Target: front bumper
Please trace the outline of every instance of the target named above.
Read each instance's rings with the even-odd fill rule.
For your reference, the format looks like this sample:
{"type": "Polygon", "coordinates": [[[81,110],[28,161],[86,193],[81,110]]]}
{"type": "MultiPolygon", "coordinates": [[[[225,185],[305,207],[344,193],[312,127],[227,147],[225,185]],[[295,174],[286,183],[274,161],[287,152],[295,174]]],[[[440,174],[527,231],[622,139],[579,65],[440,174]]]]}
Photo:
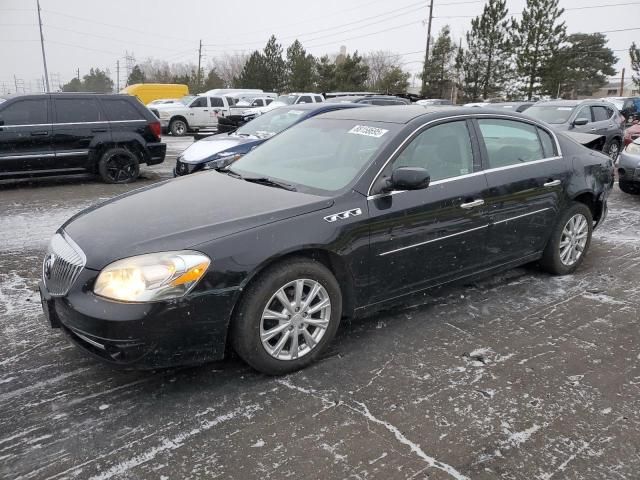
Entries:
{"type": "Polygon", "coordinates": [[[176,165],[173,172],[174,177],[187,175],[190,174],[195,173],[204,169],[205,163],[195,163],[197,164],[191,163],[183,162],[179,160],[176,160],[176,165]]]}
{"type": "Polygon", "coordinates": [[[141,369],[158,368],[199,363],[224,358],[227,329],[238,291],[233,289],[196,293],[191,293],[187,298],[151,303],[127,303],[112,301],[94,295],[90,287],[97,273],[86,268],[80,275],[71,291],[64,297],[52,297],[42,281],[39,285],[45,316],[52,328],[60,328],[73,343],[89,354],[116,367],[141,369]]]}

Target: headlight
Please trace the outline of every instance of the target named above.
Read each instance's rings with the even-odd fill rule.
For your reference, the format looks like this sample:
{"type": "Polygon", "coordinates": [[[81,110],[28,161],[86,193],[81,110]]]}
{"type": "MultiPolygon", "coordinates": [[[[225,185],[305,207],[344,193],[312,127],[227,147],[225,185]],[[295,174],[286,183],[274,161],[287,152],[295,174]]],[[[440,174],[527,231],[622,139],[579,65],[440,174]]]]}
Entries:
{"type": "Polygon", "coordinates": [[[626,152],[632,154],[640,154],[640,144],[633,142],[635,143],[630,143],[626,148],[626,152]]]}
{"type": "Polygon", "coordinates": [[[201,253],[193,251],[175,251],[141,255],[120,260],[110,264],[101,271],[94,286],[94,294],[118,301],[137,302],[149,302],[181,297],[189,293],[205,273],[211,262],[207,256],[201,253]]]}
{"type": "Polygon", "coordinates": [[[214,160],[205,163],[203,169],[217,169],[229,165],[235,161],[242,157],[242,154],[233,154],[225,156],[219,157],[214,160]]]}

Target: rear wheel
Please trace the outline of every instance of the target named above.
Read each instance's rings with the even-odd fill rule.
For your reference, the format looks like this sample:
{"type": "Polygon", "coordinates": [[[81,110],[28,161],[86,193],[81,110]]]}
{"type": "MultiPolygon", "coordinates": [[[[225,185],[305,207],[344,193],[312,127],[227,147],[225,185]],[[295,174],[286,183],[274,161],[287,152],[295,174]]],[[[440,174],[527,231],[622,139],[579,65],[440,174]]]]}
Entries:
{"type": "Polygon", "coordinates": [[[620,152],[620,140],[616,139],[612,139],[608,146],[606,147],[605,152],[614,162],[616,161],[620,152]]]}
{"type": "Polygon", "coordinates": [[[590,245],[593,228],[593,221],[590,209],[582,203],[574,202],[560,217],[552,232],[551,236],[543,253],[543,257],[540,262],[541,266],[550,273],[558,275],[573,273],[582,263],[590,245]]]}
{"type": "Polygon", "coordinates": [[[187,123],[184,121],[179,119],[175,119],[170,122],[169,129],[172,135],[177,136],[183,136],[187,133],[188,129],[187,123]]]}
{"type": "Polygon", "coordinates": [[[342,304],[341,290],[333,274],[323,265],[316,261],[304,259],[294,259],[271,267],[252,282],[245,292],[234,317],[231,327],[231,340],[235,350],[243,360],[257,370],[270,375],[280,375],[303,368],[316,360],[336,333],[340,320],[342,304]]]}
{"type": "Polygon", "coordinates": [[[139,161],[136,155],[126,148],[119,147],[107,150],[102,156],[99,162],[98,167],[99,174],[106,183],[115,184],[121,184],[133,182],[139,177],[139,161]]]}
{"type": "Polygon", "coordinates": [[[619,181],[619,186],[622,191],[629,194],[640,194],[640,184],[635,182],[619,181]]]}

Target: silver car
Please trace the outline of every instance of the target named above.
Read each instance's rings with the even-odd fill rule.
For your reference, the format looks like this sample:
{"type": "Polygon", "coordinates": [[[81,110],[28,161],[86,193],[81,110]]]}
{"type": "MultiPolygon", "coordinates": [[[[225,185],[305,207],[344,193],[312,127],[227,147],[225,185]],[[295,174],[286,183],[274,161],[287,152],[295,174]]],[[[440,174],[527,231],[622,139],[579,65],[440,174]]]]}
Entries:
{"type": "Polygon", "coordinates": [[[631,194],[640,194],[640,138],[637,138],[631,143],[621,152],[617,165],[618,169],[619,183],[620,188],[623,192],[631,194]]]}
{"type": "Polygon", "coordinates": [[[556,130],[601,135],[607,137],[602,151],[616,161],[621,149],[624,127],[624,118],[613,104],[599,100],[554,100],[552,101],[540,101],[527,109],[524,114],[538,120],[548,123],[556,130]]]}

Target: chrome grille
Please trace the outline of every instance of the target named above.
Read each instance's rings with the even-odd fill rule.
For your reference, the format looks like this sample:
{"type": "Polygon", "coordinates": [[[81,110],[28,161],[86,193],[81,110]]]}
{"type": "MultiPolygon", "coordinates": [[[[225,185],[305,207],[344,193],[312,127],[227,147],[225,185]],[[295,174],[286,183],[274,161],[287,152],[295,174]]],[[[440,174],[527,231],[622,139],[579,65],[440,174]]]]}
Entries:
{"type": "Polygon", "coordinates": [[[86,257],[80,248],[68,237],[64,234],[56,234],[51,241],[45,258],[43,264],[43,281],[52,296],[62,296],[66,295],[73,284],[77,279],[86,262],[86,257]]]}

